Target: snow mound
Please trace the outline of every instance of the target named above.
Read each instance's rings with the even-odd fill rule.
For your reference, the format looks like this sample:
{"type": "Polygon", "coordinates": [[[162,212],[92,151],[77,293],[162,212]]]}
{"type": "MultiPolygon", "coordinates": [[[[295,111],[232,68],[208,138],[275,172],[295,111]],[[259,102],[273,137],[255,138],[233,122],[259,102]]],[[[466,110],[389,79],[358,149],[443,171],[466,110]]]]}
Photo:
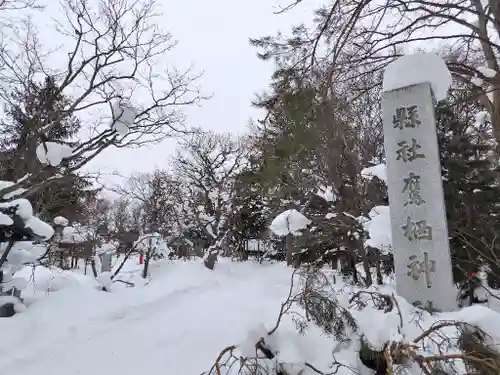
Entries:
{"type": "MultiPolygon", "coordinates": [[[[8,263],[14,265],[21,265],[27,263],[33,263],[44,254],[47,250],[46,246],[39,244],[34,244],[28,241],[19,241],[14,244],[10,253],[7,258],[8,263]]],[[[3,253],[7,247],[7,243],[0,243],[0,253],[3,253]]]]}
{"type": "Polygon", "coordinates": [[[23,296],[30,293],[43,292],[45,293],[59,291],[67,288],[78,287],[85,285],[93,286],[96,285],[92,278],[89,276],[80,275],[74,272],[63,270],[53,267],[35,266],[37,267],[26,266],[15,273],[13,276],[27,280],[27,283],[23,289],[27,290],[23,296]]]}
{"type": "Polygon", "coordinates": [[[278,236],[287,236],[289,233],[296,236],[301,234],[299,232],[307,228],[307,226],[311,224],[311,221],[298,211],[294,209],[290,209],[285,211],[277,216],[272,222],[269,228],[270,228],[273,233],[278,236]]]}
{"type": "Polygon", "coordinates": [[[402,56],[388,65],[385,70],[383,81],[383,91],[387,92],[422,83],[430,83],[435,97],[438,101],[445,99],[448,91],[452,83],[452,76],[446,65],[445,61],[440,57],[432,53],[418,53],[416,54],[402,56]]]}
{"type": "MultiPolygon", "coordinates": [[[[29,375],[39,375],[49,368],[51,375],[86,374],[108,374],[135,375],[139,373],[199,374],[209,368],[222,348],[243,341],[250,329],[261,324],[272,327],[276,318],[276,308],[288,291],[291,271],[281,264],[259,266],[254,263],[230,263],[222,258],[215,272],[207,270],[201,262],[180,262],[160,261],[152,265],[152,278],[146,285],[138,285],[134,288],[116,288],[111,294],[96,289],[96,283],[88,284],[79,279],[69,279],[70,271],[62,273],[71,285],[54,285],[56,270],[37,267],[33,285],[42,292],[48,285],[52,291],[42,298],[32,299],[27,310],[11,319],[0,320],[0,329],[4,339],[0,343],[0,367],[6,373],[29,375]]],[[[26,277],[31,276],[31,267],[20,271],[26,277]]],[[[29,286],[23,296],[29,300],[31,293],[29,286]]]]}
{"type": "MultiPolygon", "coordinates": [[[[27,309],[13,318],[0,320],[0,327],[4,340],[0,341],[0,366],[6,374],[40,375],[41,369],[50,369],[50,375],[87,374],[93,373],[106,374],[134,375],[138,373],[199,374],[211,368],[222,349],[233,346],[237,370],[240,356],[255,357],[255,344],[263,338],[266,346],[278,354],[273,360],[262,361],[271,368],[278,362],[292,374],[314,374],[305,362],[327,373],[334,358],[345,366],[345,371],[339,371],[338,375],[346,375],[361,367],[358,355],[360,334],[376,349],[381,349],[388,340],[410,343],[439,322],[466,322],[479,327],[489,334],[492,345],[500,343],[499,314],[483,306],[473,306],[457,312],[430,314],[415,308],[394,293],[394,289],[387,284],[363,290],[339,282],[331,285],[331,298],[356,321],[358,332],[346,328],[350,341],[342,344],[309,321],[303,334],[297,331],[299,315],[305,313],[298,305],[291,306],[290,314],[281,317],[277,331],[268,334],[276,324],[280,306],[289,293],[292,270],[281,264],[262,265],[250,262],[231,262],[222,257],[215,271],[208,271],[201,262],[153,262],[151,280],[134,288],[117,289],[110,293],[98,291],[96,279],[70,271],[63,271],[41,267],[26,267],[18,272],[19,276],[31,280],[30,285],[41,292],[50,288],[48,295],[32,300],[27,309]],[[374,299],[376,293],[395,299],[391,307],[378,306],[374,299]],[[68,285],[46,285],[54,276],[68,279],[68,285]]],[[[443,346],[441,333],[451,338],[457,336],[456,326],[442,327],[436,334],[418,342],[418,355],[434,356],[443,346]]],[[[222,365],[220,375],[233,375],[237,373],[222,365]]],[[[101,285],[106,284],[110,274],[102,274],[101,285]]],[[[30,286],[22,296],[30,301],[30,286]]],[[[126,268],[133,270],[133,263],[126,268]]]]}

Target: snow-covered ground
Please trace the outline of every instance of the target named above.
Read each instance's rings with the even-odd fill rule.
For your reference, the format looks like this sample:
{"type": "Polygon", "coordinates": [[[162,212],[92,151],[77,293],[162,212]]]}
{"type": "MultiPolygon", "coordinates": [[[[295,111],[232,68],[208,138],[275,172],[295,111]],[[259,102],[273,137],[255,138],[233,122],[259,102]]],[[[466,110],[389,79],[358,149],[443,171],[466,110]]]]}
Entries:
{"type": "MultiPolygon", "coordinates": [[[[97,291],[93,279],[79,274],[61,290],[34,299],[26,311],[8,319],[0,320],[1,339],[0,344],[0,367],[3,373],[11,375],[59,375],[86,374],[101,375],[118,374],[122,375],[153,374],[198,374],[210,368],[220,350],[229,345],[242,341],[253,327],[261,323],[272,325],[278,313],[281,299],[287,295],[291,273],[282,265],[258,265],[250,263],[219,263],[215,272],[208,271],[201,262],[177,262],[161,261],[153,265],[151,281],[146,285],[133,288],[118,288],[110,293],[97,291]]],[[[50,283],[41,275],[39,289],[50,283]]],[[[30,292],[24,294],[30,302],[30,292]]]]}
{"type": "MultiPolygon", "coordinates": [[[[136,283],[133,289],[121,284],[113,284],[111,292],[99,291],[94,277],[82,275],[82,270],[68,271],[40,268],[30,276],[31,270],[27,268],[17,273],[30,281],[24,296],[29,308],[13,317],[0,320],[0,367],[2,374],[17,375],[100,375],[175,374],[198,375],[210,369],[222,349],[231,345],[239,345],[240,354],[251,355],[254,343],[275,325],[281,305],[289,293],[292,270],[283,264],[259,264],[252,262],[231,262],[222,258],[213,271],[206,269],[201,261],[175,261],[163,260],[152,263],[150,279],[144,280],[139,277],[140,268],[135,258],[125,266],[120,278],[136,283]]],[[[333,291],[338,304],[351,313],[365,337],[375,346],[391,340],[409,343],[438,320],[465,321],[484,329],[491,335],[492,344],[500,343],[499,314],[483,306],[475,306],[456,312],[431,315],[415,309],[399,297],[395,297],[398,305],[389,310],[373,308],[372,296],[366,293],[362,309],[357,309],[350,299],[357,289],[343,284],[337,276],[333,291]]],[[[317,327],[310,324],[305,335],[299,334],[291,316],[286,316],[273,336],[267,337],[269,344],[280,351],[279,362],[311,363],[327,372],[333,360],[332,353],[337,344],[334,338],[325,334],[317,327]]],[[[357,357],[357,342],[353,340],[335,354],[336,359],[347,366],[340,369],[338,375],[352,374],[351,367],[362,368],[361,375],[371,375],[372,371],[361,366],[357,357]]],[[[429,340],[416,343],[425,356],[436,352],[429,340]]],[[[390,295],[394,292],[390,285],[369,288],[363,292],[379,292],[390,295]]],[[[446,327],[445,332],[450,339],[456,334],[454,327],[446,327]]],[[[326,280],[334,280],[333,271],[328,270],[326,280]]],[[[315,373],[308,370],[302,373],[307,375],[315,373]]]]}

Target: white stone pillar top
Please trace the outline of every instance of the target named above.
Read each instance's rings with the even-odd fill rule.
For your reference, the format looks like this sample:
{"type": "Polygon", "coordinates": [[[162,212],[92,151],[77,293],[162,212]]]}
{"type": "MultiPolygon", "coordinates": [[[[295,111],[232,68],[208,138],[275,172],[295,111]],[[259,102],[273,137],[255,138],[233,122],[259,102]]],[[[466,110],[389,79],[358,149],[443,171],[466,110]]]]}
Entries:
{"type": "Polygon", "coordinates": [[[439,101],[445,99],[448,91],[452,83],[452,76],[446,65],[445,61],[437,55],[432,53],[417,53],[419,54],[406,55],[399,58],[389,64],[385,70],[383,80],[383,92],[393,91],[401,88],[428,82],[431,85],[435,99],[439,101]]]}

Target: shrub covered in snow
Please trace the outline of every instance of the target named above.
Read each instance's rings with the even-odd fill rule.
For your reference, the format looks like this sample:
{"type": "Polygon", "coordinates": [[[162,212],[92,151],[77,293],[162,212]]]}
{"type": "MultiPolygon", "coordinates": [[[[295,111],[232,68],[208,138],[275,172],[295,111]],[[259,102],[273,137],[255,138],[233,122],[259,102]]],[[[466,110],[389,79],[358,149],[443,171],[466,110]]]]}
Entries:
{"type": "MultiPolygon", "coordinates": [[[[51,238],[54,233],[53,228],[48,224],[34,216],[32,205],[27,199],[21,198],[14,198],[16,193],[21,194],[22,190],[15,190],[3,195],[0,201],[0,279],[0,295],[10,295],[20,299],[20,290],[26,286],[27,280],[18,277],[14,278],[13,276],[16,271],[25,264],[34,262],[43,255],[45,248],[40,252],[40,246],[33,245],[33,241],[45,241],[51,238]]],[[[17,304],[11,306],[11,302],[5,302],[9,307],[0,307],[0,316],[9,316],[15,312],[19,311],[19,308],[14,308],[17,304]]],[[[15,185],[11,182],[3,181],[0,184],[0,194],[2,188],[8,189],[15,185]]]]}
{"type": "Polygon", "coordinates": [[[392,239],[391,230],[390,211],[389,206],[375,206],[370,211],[366,219],[361,221],[364,228],[368,233],[369,237],[365,242],[366,245],[377,249],[384,253],[392,253],[392,239]]]}
{"type": "Polygon", "coordinates": [[[165,258],[171,252],[167,244],[165,239],[158,233],[154,232],[139,237],[134,246],[144,257],[144,261],[143,278],[146,278],[148,276],[150,261],[156,259],[165,258]]]}
{"type": "Polygon", "coordinates": [[[432,374],[454,375],[477,374],[495,375],[500,369],[500,353],[496,347],[500,342],[500,332],[494,322],[500,318],[499,314],[487,308],[476,306],[458,312],[433,314],[410,305],[405,299],[395,295],[391,287],[362,289],[339,283],[332,282],[332,274],[321,271],[294,273],[288,297],[283,301],[274,326],[266,327],[262,324],[250,330],[248,335],[240,344],[228,346],[221,351],[208,375],[241,375],[249,373],[260,375],[338,374],[345,375],[354,373],[383,375],[396,373],[401,375],[432,374]],[[318,328],[325,340],[306,340],[303,335],[320,336],[318,328]],[[298,334],[287,331],[287,323],[295,323],[298,334]],[[332,355],[331,360],[324,360],[323,355],[332,355]],[[324,345],[326,349],[316,346],[311,349],[310,345],[324,345]],[[329,362],[331,368],[320,367],[329,362]],[[335,350],[330,351],[331,344],[335,350]]]}

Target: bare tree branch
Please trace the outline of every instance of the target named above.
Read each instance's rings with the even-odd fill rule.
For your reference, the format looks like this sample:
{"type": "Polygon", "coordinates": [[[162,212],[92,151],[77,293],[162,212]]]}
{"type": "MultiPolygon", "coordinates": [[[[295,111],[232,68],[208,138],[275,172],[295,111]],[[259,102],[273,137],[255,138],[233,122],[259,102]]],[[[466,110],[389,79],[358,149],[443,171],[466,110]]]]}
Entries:
{"type": "MultiPolygon", "coordinates": [[[[111,0],[94,8],[85,0],[64,0],[62,4],[65,19],[57,21],[56,30],[65,42],[56,50],[45,51],[38,39],[36,27],[30,20],[26,20],[24,30],[11,37],[8,44],[0,44],[0,92],[0,98],[9,104],[12,99],[11,92],[16,89],[25,91],[31,89],[31,82],[35,82],[42,77],[50,76],[56,79],[58,91],[70,98],[66,106],[59,112],[40,117],[39,132],[32,136],[35,140],[34,145],[40,142],[62,116],[70,114],[79,117],[89,135],[78,142],[71,157],[67,158],[64,167],[65,172],[76,171],[110,147],[138,147],[189,131],[185,125],[183,108],[197,103],[204,98],[195,84],[200,75],[189,70],[163,69],[164,59],[177,44],[169,33],[162,30],[156,21],[158,17],[154,0],[141,1],[111,0]],[[118,133],[113,126],[119,120],[113,117],[110,110],[118,103],[132,107],[135,112],[135,118],[127,133],[118,133]],[[68,51],[66,61],[58,68],[48,66],[48,61],[64,50],[68,51]]],[[[58,168],[45,167],[29,175],[10,189],[14,191],[18,187],[28,188],[26,196],[32,194],[49,180],[57,177],[58,168]]]]}

